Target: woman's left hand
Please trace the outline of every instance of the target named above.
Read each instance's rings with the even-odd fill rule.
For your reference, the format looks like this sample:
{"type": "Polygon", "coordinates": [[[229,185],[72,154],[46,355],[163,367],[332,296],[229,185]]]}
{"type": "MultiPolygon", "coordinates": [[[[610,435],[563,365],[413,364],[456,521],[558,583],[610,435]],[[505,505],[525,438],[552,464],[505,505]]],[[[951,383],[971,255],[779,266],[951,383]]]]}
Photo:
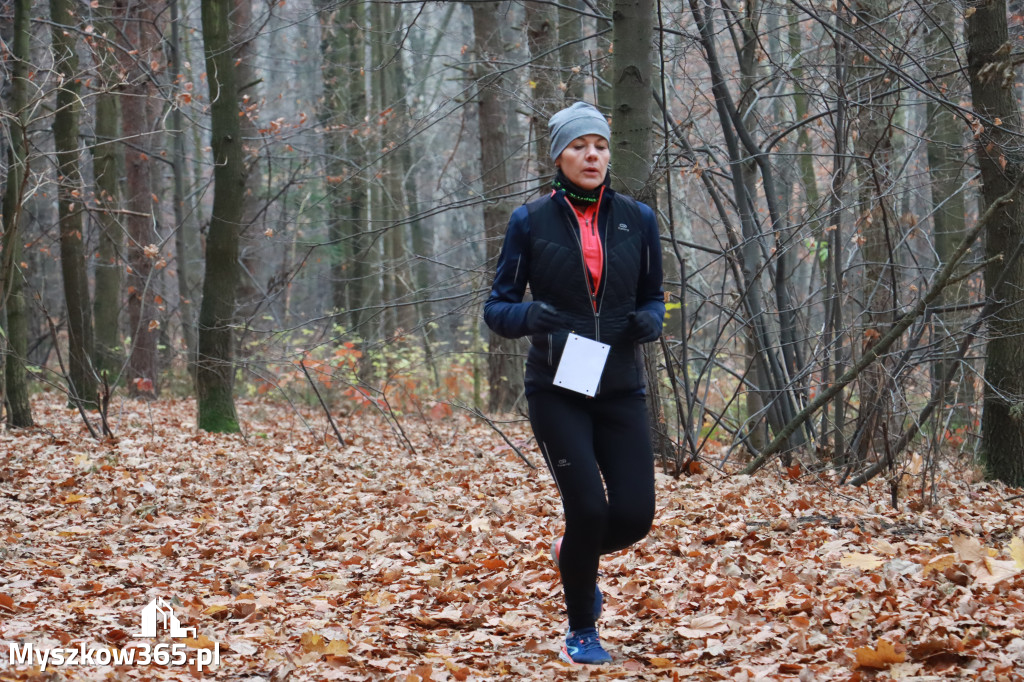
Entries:
{"type": "Polygon", "coordinates": [[[662,330],[662,326],[661,321],[654,312],[647,310],[629,313],[627,317],[628,321],[628,332],[636,343],[645,343],[653,341],[660,337],[662,330]]]}

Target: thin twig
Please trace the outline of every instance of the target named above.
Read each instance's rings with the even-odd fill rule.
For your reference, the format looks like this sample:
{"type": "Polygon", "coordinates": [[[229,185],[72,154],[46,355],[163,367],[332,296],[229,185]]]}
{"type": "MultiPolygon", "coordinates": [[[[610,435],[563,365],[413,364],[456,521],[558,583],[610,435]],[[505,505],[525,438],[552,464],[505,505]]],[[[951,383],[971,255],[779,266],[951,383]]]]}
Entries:
{"type": "Polygon", "coordinates": [[[310,375],[303,361],[301,359],[298,363],[310,384],[323,409],[340,445],[343,447],[347,446],[334,420],[314,381],[310,375]]]}
{"type": "Polygon", "coordinates": [[[521,451],[517,446],[513,444],[503,431],[497,427],[497,425],[480,410],[478,408],[465,406],[455,402],[449,404],[451,404],[485,421],[495,432],[499,434],[502,438],[513,450],[526,465],[533,470],[537,469],[521,451]]]}
{"type": "Polygon", "coordinates": [[[108,380],[108,371],[102,371],[101,376],[103,389],[100,398],[100,414],[102,433],[109,438],[113,438],[113,434],[108,421],[108,412],[110,400],[112,396],[112,392],[108,380]]]}
{"type": "Polygon", "coordinates": [[[71,381],[70,376],[65,368],[57,339],[56,329],[49,314],[45,314],[53,339],[54,348],[62,374],[68,383],[69,389],[69,397],[77,408],[84,422],[93,438],[98,441],[101,440],[88,418],[83,405],[71,381]]]}

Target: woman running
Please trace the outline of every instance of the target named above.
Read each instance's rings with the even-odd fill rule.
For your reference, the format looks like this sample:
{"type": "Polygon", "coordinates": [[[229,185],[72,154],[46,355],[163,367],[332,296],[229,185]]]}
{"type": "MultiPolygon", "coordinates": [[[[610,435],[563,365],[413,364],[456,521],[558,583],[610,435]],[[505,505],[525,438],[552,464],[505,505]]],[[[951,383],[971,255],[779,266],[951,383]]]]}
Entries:
{"type": "Polygon", "coordinates": [[[653,458],[645,398],[645,374],[640,345],[660,337],[665,312],[660,243],[656,218],[651,208],[609,188],[610,128],[604,116],[594,106],[580,102],[555,114],[549,121],[550,155],[557,170],[551,194],[516,209],[510,219],[492,288],[484,310],[484,321],[498,334],[511,339],[529,335],[531,344],[526,363],[525,387],[532,429],[561,495],[565,519],[565,534],[552,543],[552,554],[559,567],[569,623],[560,658],[570,663],[602,664],[613,660],[600,643],[596,625],[603,599],[597,584],[599,557],[626,548],[647,536],[655,510],[653,458]],[[554,381],[570,333],[610,346],[593,396],[563,388],[554,381]],[[533,300],[522,300],[528,285],[533,300]]]}

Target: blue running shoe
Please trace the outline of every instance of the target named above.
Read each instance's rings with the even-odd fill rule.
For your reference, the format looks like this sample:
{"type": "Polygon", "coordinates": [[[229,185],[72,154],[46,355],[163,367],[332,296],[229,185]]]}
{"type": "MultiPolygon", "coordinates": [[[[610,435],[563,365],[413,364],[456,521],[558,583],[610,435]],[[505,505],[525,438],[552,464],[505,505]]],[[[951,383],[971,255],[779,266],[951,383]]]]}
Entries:
{"type": "MultiPolygon", "coordinates": [[[[601,617],[603,610],[603,595],[598,585],[595,583],[595,590],[593,612],[595,622],[601,617]]],[[[553,560],[557,566],[559,563],[559,557],[561,545],[563,538],[559,537],[553,541],[550,548],[550,552],[553,560]]]]}
{"type": "Polygon", "coordinates": [[[560,653],[560,659],[571,664],[603,664],[612,662],[612,657],[602,648],[596,628],[586,628],[575,632],[569,632],[566,638],[560,653]]]}

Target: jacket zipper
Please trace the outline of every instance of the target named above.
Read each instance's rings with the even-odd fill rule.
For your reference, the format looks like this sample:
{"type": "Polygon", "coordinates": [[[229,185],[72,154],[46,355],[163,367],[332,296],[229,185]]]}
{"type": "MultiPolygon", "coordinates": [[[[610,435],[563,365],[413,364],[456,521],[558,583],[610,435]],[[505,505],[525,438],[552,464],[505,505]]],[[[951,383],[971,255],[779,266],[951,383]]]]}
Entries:
{"type": "MultiPolygon", "coordinates": [[[[571,215],[571,220],[575,225],[575,229],[570,230],[578,244],[584,278],[584,284],[591,302],[595,321],[595,340],[600,342],[600,313],[606,288],[602,289],[600,299],[592,291],[589,272],[583,252],[582,241],[578,232],[581,227],[574,211],[568,200],[563,198],[571,215]]],[[[603,200],[603,189],[602,189],[592,228],[598,230],[600,210],[600,206],[603,200]]],[[[607,260],[608,244],[602,244],[603,273],[607,273],[607,260]]],[[[608,237],[606,232],[606,242],[608,237]]]]}

